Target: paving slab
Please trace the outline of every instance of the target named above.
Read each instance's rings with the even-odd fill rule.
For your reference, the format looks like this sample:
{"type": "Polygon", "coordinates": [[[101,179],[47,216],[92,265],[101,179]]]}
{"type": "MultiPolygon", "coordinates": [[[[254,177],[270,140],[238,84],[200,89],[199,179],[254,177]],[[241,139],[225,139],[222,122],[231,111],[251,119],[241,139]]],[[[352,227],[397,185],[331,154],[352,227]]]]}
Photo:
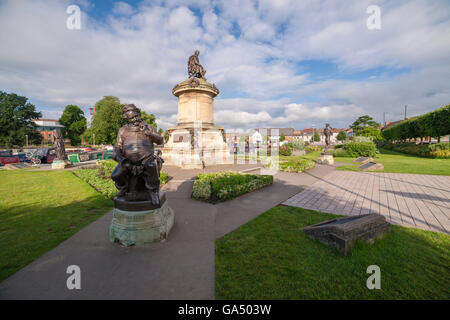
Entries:
{"type": "Polygon", "coordinates": [[[394,224],[450,234],[450,187],[450,176],[422,175],[390,173],[368,172],[335,171],[314,183],[311,187],[293,196],[282,204],[305,208],[319,211],[345,215],[358,215],[368,213],[378,213],[384,215],[388,221],[394,224]]]}

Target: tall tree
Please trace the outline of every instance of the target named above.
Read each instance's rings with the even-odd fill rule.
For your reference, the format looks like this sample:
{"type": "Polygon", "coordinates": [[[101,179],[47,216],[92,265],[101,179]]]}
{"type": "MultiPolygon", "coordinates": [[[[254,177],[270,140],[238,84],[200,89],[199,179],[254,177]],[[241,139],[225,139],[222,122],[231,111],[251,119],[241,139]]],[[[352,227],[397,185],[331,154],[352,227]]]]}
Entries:
{"type": "Polygon", "coordinates": [[[8,93],[0,91],[0,145],[3,145],[7,147],[22,146],[26,143],[26,136],[28,136],[28,142],[33,144],[39,144],[43,137],[37,132],[35,124],[32,119],[42,118],[42,113],[37,111],[36,110],[34,105],[28,102],[28,98],[12,93],[8,93]]]}
{"type": "Polygon", "coordinates": [[[154,115],[155,114],[148,114],[144,111],[141,111],[141,117],[146,123],[151,125],[157,129],[156,118],[154,115]]]}
{"type": "Polygon", "coordinates": [[[373,120],[373,118],[368,115],[363,115],[365,116],[361,116],[356,120],[353,123],[350,127],[354,130],[357,135],[357,133],[358,131],[368,127],[371,127],[377,129],[380,127],[380,124],[373,120]]]}
{"type": "Polygon", "coordinates": [[[81,134],[87,129],[86,123],[86,119],[82,110],[78,106],[74,105],[67,105],[65,109],[60,119],[59,118],[59,123],[64,126],[64,136],[69,138],[72,146],[79,145],[81,141],[81,134]]]}
{"type": "Polygon", "coordinates": [[[118,131],[126,122],[122,115],[122,109],[123,105],[117,97],[111,96],[106,96],[95,104],[95,113],[93,117],[91,126],[87,129],[83,135],[83,139],[91,144],[95,141],[96,144],[115,144],[118,131]]]}
{"type": "Polygon", "coordinates": [[[313,141],[318,142],[320,141],[320,136],[318,132],[316,131],[315,130],[313,137],[313,141]]]}

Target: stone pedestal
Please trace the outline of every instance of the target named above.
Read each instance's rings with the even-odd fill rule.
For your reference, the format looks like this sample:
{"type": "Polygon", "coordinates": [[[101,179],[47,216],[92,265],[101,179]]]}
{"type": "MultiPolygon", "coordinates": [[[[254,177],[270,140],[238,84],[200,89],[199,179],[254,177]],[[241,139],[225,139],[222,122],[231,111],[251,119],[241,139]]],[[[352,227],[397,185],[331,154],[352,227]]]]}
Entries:
{"type": "Polygon", "coordinates": [[[375,239],[380,238],[390,231],[390,224],[386,220],[384,216],[377,214],[368,214],[351,217],[337,218],[302,228],[306,235],[323,243],[334,247],[346,255],[350,252],[358,240],[363,240],[370,243],[374,243],[375,239]]]}
{"type": "Polygon", "coordinates": [[[72,165],[69,161],[65,160],[54,160],[52,163],[51,168],[54,169],[63,169],[69,167],[73,166],[72,165]]]}
{"type": "Polygon", "coordinates": [[[202,168],[209,165],[224,164],[229,164],[234,161],[225,142],[224,132],[224,128],[219,126],[215,126],[213,116],[214,112],[213,103],[214,98],[219,92],[215,85],[208,82],[204,79],[198,78],[190,78],[178,84],[173,88],[172,93],[178,97],[178,125],[174,127],[168,128],[169,138],[162,150],[164,159],[166,165],[174,165],[186,169],[202,168]]]}
{"type": "Polygon", "coordinates": [[[113,217],[110,229],[110,241],[119,243],[125,246],[140,246],[164,240],[168,235],[174,223],[174,211],[169,207],[165,198],[164,193],[160,192],[160,197],[161,201],[160,206],[156,206],[152,205],[151,201],[126,201],[115,198],[115,207],[113,211],[113,217]]]}
{"type": "Polygon", "coordinates": [[[334,164],[334,160],[333,155],[329,154],[323,154],[317,159],[317,163],[319,164],[323,164],[332,165],[334,164]]]}

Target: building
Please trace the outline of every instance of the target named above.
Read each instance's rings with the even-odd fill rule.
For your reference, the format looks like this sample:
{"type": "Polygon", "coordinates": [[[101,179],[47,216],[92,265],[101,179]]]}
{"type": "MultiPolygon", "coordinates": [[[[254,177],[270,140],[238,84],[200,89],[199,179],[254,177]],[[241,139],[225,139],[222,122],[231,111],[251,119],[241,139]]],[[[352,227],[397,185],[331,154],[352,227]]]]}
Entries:
{"type": "Polygon", "coordinates": [[[294,133],[294,129],[292,128],[257,128],[252,130],[252,138],[255,138],[251,140],[255,143],[265,141],[265,137],[267,136],[267,138],[269,145],[273,145],[274,143],[279,144],[280,138],[283,134],[285,138],[285,141],[290,141],[293,139],[294,133]],[[255,139],[258,137],[258,140],[255,139]],[[255,133],[258,132],[258,134],[255,133]]]}
{"type": "Polygon", "coordinates": [[[37,131],[43,136],[43,143],[51,143],[53,140],[53,130],[57,129],[58,130],[62,130],[63,126],[60,124],[58,120],[48,119],[37,119],[33,120],[37,127],[37,131]]]}

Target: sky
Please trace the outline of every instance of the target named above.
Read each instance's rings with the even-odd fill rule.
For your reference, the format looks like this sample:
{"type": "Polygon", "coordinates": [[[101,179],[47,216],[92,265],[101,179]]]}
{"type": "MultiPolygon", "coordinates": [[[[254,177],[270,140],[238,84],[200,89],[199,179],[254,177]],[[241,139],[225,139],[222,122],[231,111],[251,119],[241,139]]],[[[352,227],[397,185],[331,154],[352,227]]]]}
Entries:
{"type": "Polygon", "coordinates": [[[158,126],[165,129],[177,123],[177,98],[171,94],[172,87],[187,78],[187,59],[196,49],[200,50],[200,62],[206,70],[207,81],[215,84],[220,91],[214,102],[214,117],[216,125],[224,126],[227,131],[245,131],[251,128],[265,127],[322,128],[327,123],[336,128],[346,128],[359,116],[367,114],[379,122],[403,119],[406,105],[408,117],[425,113],[450,103],[450,1],[348,0],[344,1],[250,0],[123,1],[55,0],[0,0],[0,91],[13,92],[27,97],[46,118],[58,119],[67,104],[79,105],[88,117],[90,108],[105,95],[117,96],[122,103],[134,103],[144,111],[155,114],[158,126]],[[80,29],[68,29],[67,20],[72,14],[66,12],[69,5],[78,5],[81,11],[80,29]],[[380,9],[380,29],[367,28],[373,12],[367,10],[373,4],[380,9]]]}

